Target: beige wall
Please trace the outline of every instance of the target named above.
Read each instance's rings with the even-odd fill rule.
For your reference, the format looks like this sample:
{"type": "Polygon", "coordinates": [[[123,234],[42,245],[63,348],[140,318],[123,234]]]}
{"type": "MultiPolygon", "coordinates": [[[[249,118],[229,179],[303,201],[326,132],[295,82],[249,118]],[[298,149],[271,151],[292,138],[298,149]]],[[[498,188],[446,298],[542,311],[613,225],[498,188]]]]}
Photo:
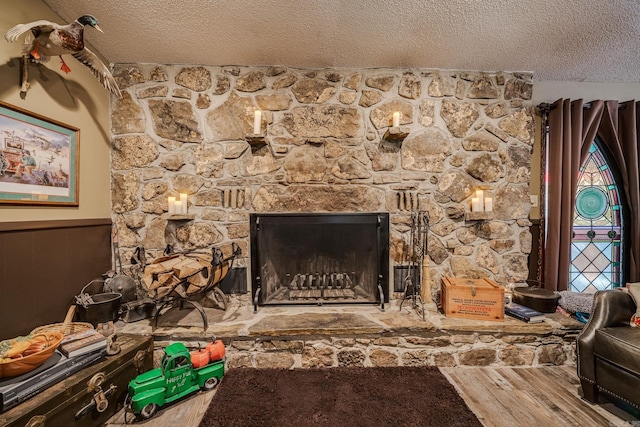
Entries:
{"type": "Polygon", "coordinates": [[[17,24],[43,19],[61,23],[65,22],[40,0],[0,0],[0,86],[0,100],[46,117],[53,119],[80,129],[79,150],[79,207],[13,206],[0,203],[0,222],[102,218],[109,218],[111,213],[110,194],[109,94],[87,68],[72,57],[65,58],[72,71],[66,75],[60,70],[60,60],[55,58],[45,65],[31,65],[30,70],[31,87],[25,99],[20,99],[20,75],[18,58],[21,54],[21,42],[9,43],[4,40],[4,35],[8,29],[17,24]]]}

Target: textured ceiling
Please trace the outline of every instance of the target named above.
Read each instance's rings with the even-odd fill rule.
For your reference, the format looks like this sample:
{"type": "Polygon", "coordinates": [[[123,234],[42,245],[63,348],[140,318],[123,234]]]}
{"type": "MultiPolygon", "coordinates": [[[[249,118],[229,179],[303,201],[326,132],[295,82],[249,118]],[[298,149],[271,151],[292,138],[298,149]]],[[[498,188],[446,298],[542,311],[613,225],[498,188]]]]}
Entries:
{"type": "Polygon", "coordinates": [[[301,68],[356,67],[430,68],[493,71],[533,71],[535,80],[554,80],[604,82],[640,82],[640,2],[635,0],[295,0],[44,0],[61,18],[60,22],[70,22],[84,14],[94,14],[105,34],[88,29],[86,39],[111,63],[141,63],[227,65],[282,65],[301,68]]]}

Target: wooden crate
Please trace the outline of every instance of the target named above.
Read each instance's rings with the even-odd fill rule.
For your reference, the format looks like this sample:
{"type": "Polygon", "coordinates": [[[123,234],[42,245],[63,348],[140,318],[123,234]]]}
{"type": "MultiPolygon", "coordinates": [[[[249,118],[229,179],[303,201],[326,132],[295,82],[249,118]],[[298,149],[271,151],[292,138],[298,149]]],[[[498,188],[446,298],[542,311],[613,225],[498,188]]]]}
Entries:
{"type": "Polygon", "coordinates": [[[480,279],[454,278],[444,276],[441,282],[441,305],[445,315],[451,317],[480,320],[497,321],[504,321],[504,288],[494,281],[488,278],[480,279]]]}

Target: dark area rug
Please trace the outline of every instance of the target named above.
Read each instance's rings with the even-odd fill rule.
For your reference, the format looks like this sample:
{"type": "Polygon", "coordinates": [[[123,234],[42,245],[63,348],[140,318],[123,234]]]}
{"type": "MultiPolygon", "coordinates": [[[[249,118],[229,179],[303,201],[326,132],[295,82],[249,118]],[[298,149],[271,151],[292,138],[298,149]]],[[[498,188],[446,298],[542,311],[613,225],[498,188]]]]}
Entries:
{"type": "Polygon", "coordinates": [[[200,427],[265,426],[408,426],[482,426],[455,389],[436,367],[388,367],[366,368],[355,367],[347,368],[279,370],[275,369],[232,369],[226,373],[201,422],[200,427]]]}

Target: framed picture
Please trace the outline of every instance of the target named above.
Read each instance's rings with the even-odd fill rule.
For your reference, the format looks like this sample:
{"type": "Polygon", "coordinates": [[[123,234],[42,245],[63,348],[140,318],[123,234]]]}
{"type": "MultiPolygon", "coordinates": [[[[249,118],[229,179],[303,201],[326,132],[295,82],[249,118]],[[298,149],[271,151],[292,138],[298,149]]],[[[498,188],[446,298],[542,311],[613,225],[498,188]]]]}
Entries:
{"type": "Polygon", "coordinates": [[[0,101],[0,203],[72,206],[78,206],[79,129],[73,127],[19,108],[0,101]]]}

